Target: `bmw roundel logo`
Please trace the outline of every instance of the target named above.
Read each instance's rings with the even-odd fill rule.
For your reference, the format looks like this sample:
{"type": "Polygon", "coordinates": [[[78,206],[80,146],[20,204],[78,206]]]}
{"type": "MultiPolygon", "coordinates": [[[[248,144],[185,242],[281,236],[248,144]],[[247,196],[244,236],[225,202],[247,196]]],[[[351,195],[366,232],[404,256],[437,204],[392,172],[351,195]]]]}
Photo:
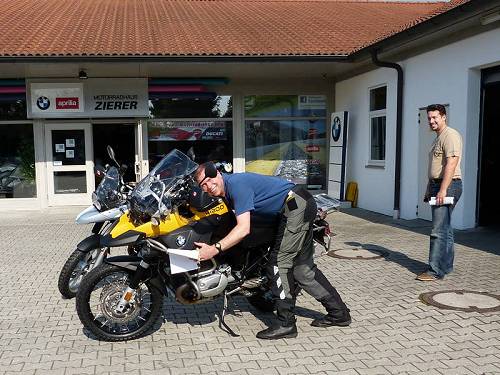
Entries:
{"type": "Polygon", "coordinates": [[[332,133],[332,137],[335,142],[336,142],[339,140],[341,133],[341,122],[339,117],[337,116],[336,116],[333,121],[331,133],[332,133]]]}
{"type": "Polygon", "coordinates": [[[38,108],[41,110],[45,110],[49,108],[50,104],[50,100],[46,97],[44,96],[42,96],[38,98],[36,103],[38,108]]]}
{"type": "Polygon", "coordinates": [[[176,238],[176,242],[177,246],[182,247],[186,242],[186,238],[184,236],[180,235],[176,238]]]}

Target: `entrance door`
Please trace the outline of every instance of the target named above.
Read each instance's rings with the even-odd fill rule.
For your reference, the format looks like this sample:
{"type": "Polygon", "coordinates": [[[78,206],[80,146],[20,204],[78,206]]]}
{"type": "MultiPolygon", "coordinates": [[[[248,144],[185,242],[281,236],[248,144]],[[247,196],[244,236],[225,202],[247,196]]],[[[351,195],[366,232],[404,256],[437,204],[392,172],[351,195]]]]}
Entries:
{"type": "Polygon", "coordinates": [[[103,167],[107,164],[114,164],[109,158],[106,147],[109,145],[113,148],[118,162],[127,166],[124,177],[124,182],[132,182],[139,181],[136,176],[136,170],[135,166],[138,159],[138,154],[136,151],[136,124],[124,122],[122,123],[94,123],[92,126],[92,132],[94,156],[94,165],[103,167]]]}
{"type": "Polygon", "coordinates": [[[47,165],[48,206],[71,205],[86,205],[91,203],[91,194],[94,189],[93,170],[93,160],[91,140],[91,124],[69,123],[67,124],[45,124],[45,130],[47,165]]]}
{"type": "Polygon", "coordinates": [[[500,168],[500,156],[498,149],[500,134],[500,113],[499,109],[500,97],[500,70],[497,70],[496,77],[491,77],[490,82],[486,82],[483,86],[482,130],[482,136],[480,142],[480,171],[478,191],[478,224],[481,226],[496,225],[500,225],[500,202],[498,198],[498,185],[492,182],[498,178],[500,168]]]}

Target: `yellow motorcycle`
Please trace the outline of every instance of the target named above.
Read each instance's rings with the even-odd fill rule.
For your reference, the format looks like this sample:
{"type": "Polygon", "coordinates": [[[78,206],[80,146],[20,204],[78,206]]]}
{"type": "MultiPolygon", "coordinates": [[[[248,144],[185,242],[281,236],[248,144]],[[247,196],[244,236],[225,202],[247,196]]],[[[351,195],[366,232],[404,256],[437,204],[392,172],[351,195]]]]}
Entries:
{"type": "MultiPolygon", "coordinates": [[[[180,304],[193,304],[208,301],[220,296],[224,297],[224,306],[219,322],[230,334],[237,336],[224,321],[229,296],[239,294],[248,298],[249,302],[260,310],[273,311],[274,302],[268,290],[265,270],[271,246],[275,236],[275,223],[253,219],[250,234],[237,247],[210,260],[197,263],[195,246],[194,242],[214,243],[226,236],[235,224],[235,217],[223,199],[209,196],[195,182],[193,173],[198,166],[192,159],[178,150],[174,150],[163,158],[158,164],[134,189],[128,199],[128,210],[100,240],[101,245],[108,248],[125,246],[132,250],[127,255],[110,257],[86,275],[82,281],[76,296],[76,308],[80,319],[84,326],[100,339],[108,341],[119,341],[135,339],[147,333],[161,315],[164,295],[173,295],[180,304]]],[[[207,176],[215,177],[218,169],[212,164],[205,171],[207,176]]]]}

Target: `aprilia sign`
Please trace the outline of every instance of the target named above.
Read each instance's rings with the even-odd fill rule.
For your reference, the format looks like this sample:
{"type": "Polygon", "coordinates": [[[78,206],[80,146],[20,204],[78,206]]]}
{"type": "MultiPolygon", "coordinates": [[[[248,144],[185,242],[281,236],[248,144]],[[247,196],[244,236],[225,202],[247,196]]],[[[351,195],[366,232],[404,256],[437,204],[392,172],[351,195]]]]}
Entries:
{"type": "Polygon", "coordinates": [[[69,109],[79,109],[79,98],[77,97],[72,97],[68,98],[56,98],[56,109],[60,110],[69,109]]]}

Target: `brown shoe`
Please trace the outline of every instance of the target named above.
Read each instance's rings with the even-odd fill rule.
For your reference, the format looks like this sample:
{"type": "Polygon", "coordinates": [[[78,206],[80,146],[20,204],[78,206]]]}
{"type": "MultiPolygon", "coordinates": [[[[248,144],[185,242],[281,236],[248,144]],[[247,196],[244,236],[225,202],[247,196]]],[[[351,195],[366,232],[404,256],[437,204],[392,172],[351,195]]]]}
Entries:
{"type": "Polygon", "coordinates": [[[416,278],[416,280],[423,281],[436,281],[440,279],[440,278],[435,275],[430,274],[426,272],[419,274],[416,278]]]}

